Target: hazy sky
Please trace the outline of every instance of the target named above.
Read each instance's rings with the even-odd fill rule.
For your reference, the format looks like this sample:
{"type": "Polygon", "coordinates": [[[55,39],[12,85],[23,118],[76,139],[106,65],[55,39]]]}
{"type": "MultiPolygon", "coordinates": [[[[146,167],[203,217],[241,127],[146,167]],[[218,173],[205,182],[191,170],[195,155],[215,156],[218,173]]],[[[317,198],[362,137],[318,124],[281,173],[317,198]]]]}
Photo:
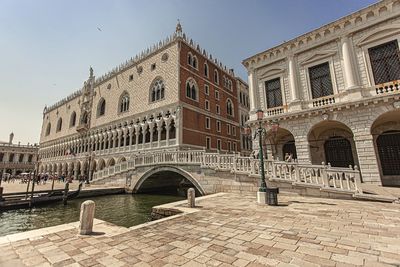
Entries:
{"type": "Polygon", "coordinates": [[[246,71],[240,62],[245,58],[325,24],[375,2],[376,0],[198,0],[113,0],[87,0],[83,1],[73,0],[0,0],[0,115],[0,140],[6,141],[11,131],[15,134],[15,142],[29,143],[39,142],[43,108],[56,102],[81,87],[88,75],[89,65],[93,66],[95,76],[99,76],[156,42],[164,38],[175,30],[177,18],[181,20],[184,32],[227,66],[235,69],[236,74],[247,81],[246,71]]]}

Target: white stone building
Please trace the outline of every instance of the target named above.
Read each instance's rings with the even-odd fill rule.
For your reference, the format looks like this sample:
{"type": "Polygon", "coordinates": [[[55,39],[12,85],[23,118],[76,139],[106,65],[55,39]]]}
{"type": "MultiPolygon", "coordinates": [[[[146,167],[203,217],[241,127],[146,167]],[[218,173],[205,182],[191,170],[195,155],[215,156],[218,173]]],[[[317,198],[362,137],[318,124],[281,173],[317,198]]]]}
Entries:
{"type": "Polygon", "coordinates": [[[251,153],[252,149],[252,138],[244,134],[243,129],[246,125],[245,123],[249,120],[250,103],[249,92],[249,88],[247,83],[240,78],[236,76],[236,80],[238,92],[239,108],[240,126],[242,130],[240,134],[241,152],[244,155],[248,155],[251,153]]]}
{"type": "Polygon", "coordinates": [[[254,112],[259,109],[264,110],[264,120],[266,124],[279,123],[278,131],[268,130],[265,146],[268,156],[283,159],[286,153],[291,153],[300,162],[316,164],[329,163],[334,166],[358,165],[361,171],[363,182],[381,185],[400,185],[400,54],[399,50],[400,34],[400,1],[384,0],[356,12],[277,46],[245,59],[243,63],[248,71],[251,108],[250,123],[254,129],[255,116],[254,112]]]}
{"type": "Polygon", "coordinates": [[[0,178],[4,176],[4,174],[17,175],[21,173],[30,173],[35,171],[38,154],[39,146],[36,144],[29,144],[24,145],[19,142],[17,143],[13,143],[14,133],[11,133],[8,142],[0,141],[0,178]]]}

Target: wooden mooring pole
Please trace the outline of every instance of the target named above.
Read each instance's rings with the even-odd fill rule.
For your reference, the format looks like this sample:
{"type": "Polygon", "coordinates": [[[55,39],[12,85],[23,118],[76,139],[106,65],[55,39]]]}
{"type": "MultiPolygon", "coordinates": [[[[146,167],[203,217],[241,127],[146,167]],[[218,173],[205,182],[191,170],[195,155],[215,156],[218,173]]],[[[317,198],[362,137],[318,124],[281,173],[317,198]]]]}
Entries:
{"type": "Polygon", "coordinates": [[[34,189],[35,185],[35,177],[34,175],[32,182],[32,187],[30,199],[29,206],[31,209],[33,202],[34,189]]]}
{"type": "Polygon", "coordinates": [[[31,182],[31,178],[29,177],[27,184],[26,192],[25,199],[29,198],[28,197],[30,182],[31,182]]]}
{"type": "Polygon", "coordinates": [[[63,204],[66,205],[67,205],[67,200],[69,188],[69,183],[68,181],[65,185],[65,189],[63,193],[63,204]]]}

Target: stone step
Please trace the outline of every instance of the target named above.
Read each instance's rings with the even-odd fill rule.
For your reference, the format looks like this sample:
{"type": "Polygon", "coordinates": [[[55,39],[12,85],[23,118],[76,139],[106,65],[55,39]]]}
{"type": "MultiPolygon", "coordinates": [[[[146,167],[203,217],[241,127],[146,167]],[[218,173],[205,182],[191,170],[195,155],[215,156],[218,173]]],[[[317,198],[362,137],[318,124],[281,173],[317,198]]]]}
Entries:
{"type": "Polygon", "coordinates": [[[399,198],[395,198],[395,197],[379,195],[367,194],[354,194],[353,197],[354,199],[359,200],[376,201],[380,202],[393,203],[399,203],[399,198]]]}

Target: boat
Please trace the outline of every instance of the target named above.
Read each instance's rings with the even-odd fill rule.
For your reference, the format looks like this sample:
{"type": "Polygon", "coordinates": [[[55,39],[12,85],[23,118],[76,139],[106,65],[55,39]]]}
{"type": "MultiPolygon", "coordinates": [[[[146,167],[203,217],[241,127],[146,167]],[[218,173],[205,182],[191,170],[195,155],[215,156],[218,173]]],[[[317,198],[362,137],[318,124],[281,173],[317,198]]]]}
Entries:
{"type": "Polygon", "coordinates": [[[5,193],[0,201],[0,210],[16,209],[21,208],[29,208],[35,206],[53,203],[61,201],[70,200],[78,197],[83,185],[83,182],[80,182],[78,189],[73,191],[68,191],[68,184],[66,184],[66,189],[49,190],[35,191],[32,198],[31,196],[32,192],[5,193]]]}

